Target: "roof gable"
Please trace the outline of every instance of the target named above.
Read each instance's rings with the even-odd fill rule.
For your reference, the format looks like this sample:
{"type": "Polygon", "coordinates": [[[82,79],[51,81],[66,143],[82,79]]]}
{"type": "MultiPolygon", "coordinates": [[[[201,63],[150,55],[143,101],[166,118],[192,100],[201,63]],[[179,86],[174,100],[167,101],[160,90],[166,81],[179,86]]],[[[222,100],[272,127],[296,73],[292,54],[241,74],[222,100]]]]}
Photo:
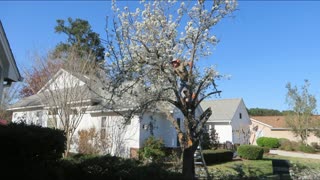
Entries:
{"type": "MultiPolygon", "coordinates": [[[[79,76],[75,76],[75,75],[61,68],[43,87],[37,92],[37,94],[41,93],[47,89],[49,88],[58,89],[62,89],[74,86],[77,84],[77,86],[81,86],[85,84],[85,83],[82,78],[79,78],[79,76]],[[66,85],[66,82],[70,82],[68,83],[66,85]]],[[[83,78],[85,78],[84,76],[83,78]]]]}
{"type": "Polygon", "coordinates": [[[210,100],[201,102],[201,108],[204,110],[208,108],[210,106],[213,112],[208,121],[220,121],[218,122],[225,121],[231,121],[233,118],[235,114],[235,113],[239,107],[242,100],[241,98],[236,98],[238,99],[230,99],[214,100],[210,100]]]}

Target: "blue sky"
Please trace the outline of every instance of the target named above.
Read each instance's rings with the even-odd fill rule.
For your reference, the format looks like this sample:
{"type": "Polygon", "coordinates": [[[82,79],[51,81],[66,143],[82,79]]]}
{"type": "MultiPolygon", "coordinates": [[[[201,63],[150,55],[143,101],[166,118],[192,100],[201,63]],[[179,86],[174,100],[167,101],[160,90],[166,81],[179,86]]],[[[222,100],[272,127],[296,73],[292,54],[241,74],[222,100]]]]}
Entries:
{"type": "MultiPolygon", "coordinates": [[[[243,98],[248,109],[256,107],[283,110],[288,109],[285,100],[286,91],[285,86],[289,81],[294,85],[302,86],[304,79],[308,79],[311,84],[310,90],[320,102],[320,69],[320,25],[319,21],[320,13],[320,1],[239,1],[238,9],[233,16],[225,19],[213,29],[220,42],[216,47],[210,59],[210,63],[216,64],[220,73],[231,75],[231,80],[218,80],[219,89],[223,91],[220,98],[243,98]]],[[[80,1],[47,1],[43,2],[31,1],[0,1],[0,17],[16,60],[20,70],[29,67],[31,62],[31,55],[35,52],[44,53],[53,48],[59,42],[66,39],[64,35],[54,33],[54,28],[57,19],[67,19],[68,17],[85,19],[89,21],[94,31],[100,34],[103,39],[105,35],[106,16],[110,15],[110,1],[96,1],[92,2],[80,1]]],[[[133,1],[128,2],[120,1],[132,7],[133,1]]]]}

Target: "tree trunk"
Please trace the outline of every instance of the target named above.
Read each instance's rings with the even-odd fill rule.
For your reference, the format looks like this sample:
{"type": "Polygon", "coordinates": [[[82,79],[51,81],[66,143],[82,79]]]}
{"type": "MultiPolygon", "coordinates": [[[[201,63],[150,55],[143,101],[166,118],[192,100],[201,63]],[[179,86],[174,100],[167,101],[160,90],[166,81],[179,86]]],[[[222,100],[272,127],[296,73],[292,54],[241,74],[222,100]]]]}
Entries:
{"type": "Polygon", "coordinates": [[[184,177],[184,179],[195,179],[195,174],[194,159],[194,155],[195,151],[192,147],[192,146],[185,149],[184,148],[183,155],[183,166],[182,173],[184,177]]]}
{"type": "Polygon", "coordinates": [[[68,157],[69,149],[70,151],[71,140],[70,136],[67,132],[66,135],[67,133],[66,137],[67,135],[66,140],[67,138],[66,143],[66,149],[64,153],[64,157],[68,157]]]}

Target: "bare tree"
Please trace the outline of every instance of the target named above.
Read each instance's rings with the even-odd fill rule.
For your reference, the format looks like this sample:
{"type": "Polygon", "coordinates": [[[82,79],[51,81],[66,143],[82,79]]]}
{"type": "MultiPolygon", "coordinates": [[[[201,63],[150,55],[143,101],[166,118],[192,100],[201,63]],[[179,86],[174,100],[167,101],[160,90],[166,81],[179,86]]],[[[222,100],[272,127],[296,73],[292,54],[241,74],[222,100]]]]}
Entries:
{"type": "Polygon", "coordinates": [[[0,119],[5,120],[8,122],[11,121],[12,117],[12,112],[6,110],[9,106],[16,102],[19,98],[19,90],[21,86],[22,85],[18,82],[14,82],[10,87],[6,87],[4,88],[0,104],[0,119]]]}
{"type": "Polygon", "coordinates": [[[316,109],[316,100],[315,96],[309,93],[309,88],[310,84],[307,79],[299,92],[298,88],[295,85],[293,88],[289,82],[286,86],[288,90],[286,100],[292,111],[286,115],[286,121],[287,125],[291,128],[293,133],[300,138],[303,143],[307,143],[307,137],[309,136],[311,127],[313,127],[313,122],[312,118],[315,113],[316,109]]]}
{"type": "Polygon", "coordinates": [[[63,61],[51,58],[50,52],[49,55],[41,56],[39,54],[35,53],[31,58],[33,62],[33,66],[29,68],[25,68],[23,71],[25,77],[23,83],[22,87],[19,92],[20,96],[23,97],[27,97],[36,94],[52,77],[62,66],[63,61]]]}
{"type": "MultiPolygon", "coordinates": [[[[38,76],[40,82],[48,82],[36,93],[40,98],[43,105],[48,112],[48,126],[59,128],[64,130],[67,139],[66,146],[65,156],[67,156],[71,146],[72,138],[82,120],[87,107],[91,105],[94,97],[89,88],[94,88],[94,78],[97,70],[95,64],[88,60],[93,57],[89,54],[79,57],[75,50],[69,52],[65,59],[56,60],[61,62],[61,68],[49,81],[47,76],[38,76]]],[[[38,61],[37,66],[46,74],[52,71],[46,62],[48,61],[38,61]]]]}
{"type": "Polygon", "coordinates": [[[212,112],[210,108],[206,109],[200,116],[196,116],[196,111],[201,101],[210,96],[220,93],[216,88],[214,80],[220,76],[214,68],[209,66],[201,67],[198,62],[211,54],[211,50],[219,40],[212,34],[212,28],[223,18],[235,10],[236,4],[235,0],[215,0],[210,2],[198,1],[180,2],[180,6],[176,1],[142,1],[142,9],[138,8],[131,12],[128,7],[120,8],[113,1],[112,6],[114,13],[111,27],[107,27],[107,37],[106,70],[109,78],[105,90],[112,95],[107,98],[112,103],[111,108],[128,119],[133,115],[143,113],[147,111],[156,111],[160,109],[167,113],[169,119],[177,131],[183,154],[183,174],[186,179],[194,179],[194,153],[197,148],[205,124],[212,112]],[[190,66],[187,70],[187,78],[183,79],[178,77],[174,68],[171,63],[175,59],[185,60],[181,64],[190,66]],[[176,107],[184,116],[184,125],[182,129],[169,112],[176,107]],[[184,86],[184,91],[178,90],[184,86]]]}

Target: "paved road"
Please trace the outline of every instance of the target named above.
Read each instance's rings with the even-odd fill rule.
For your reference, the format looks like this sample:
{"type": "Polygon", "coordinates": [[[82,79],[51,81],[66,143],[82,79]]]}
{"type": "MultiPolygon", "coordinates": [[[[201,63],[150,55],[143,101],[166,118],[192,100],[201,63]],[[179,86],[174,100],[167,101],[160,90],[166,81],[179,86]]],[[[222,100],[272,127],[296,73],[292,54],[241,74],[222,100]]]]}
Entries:
{"type": "Polygon", "coordinates": [[[320,159],[320,154],[312,154],[300,152],[291,152],[279,150],[270,150],[269,154],[270,153],[271,154],[275,154],[283,156],[296,157],[306,158],[315,159],[320,159]]]}

